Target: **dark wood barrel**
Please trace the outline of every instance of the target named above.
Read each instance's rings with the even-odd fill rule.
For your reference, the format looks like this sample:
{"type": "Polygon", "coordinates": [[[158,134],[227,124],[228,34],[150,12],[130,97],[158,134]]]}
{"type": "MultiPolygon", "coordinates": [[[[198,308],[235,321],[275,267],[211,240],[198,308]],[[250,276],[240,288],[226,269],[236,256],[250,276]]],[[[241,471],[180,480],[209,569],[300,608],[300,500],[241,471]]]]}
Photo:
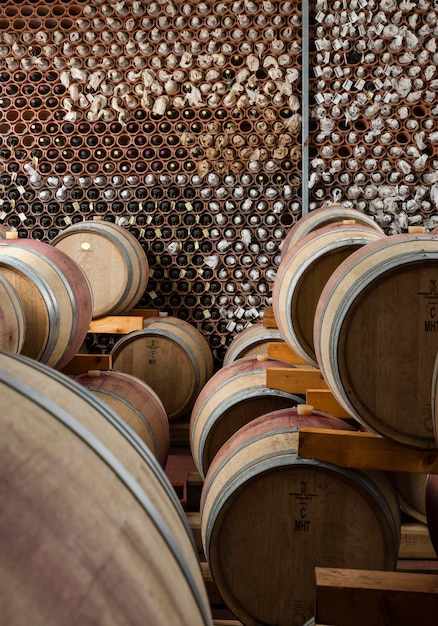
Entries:
{"type": "Polygon", "coordinates": [[[400,443],[423,449],[436,449],[431,406],[431,383],[438,346],[437,296],[438,274],[438,238],[428,234],[393,235],[362,247],[347,258],[333,273],[322,292],[315,315],[314,330],[314,344],[318,364],[332,393],[348,413],[369,429],[400,443]]]}
{"type": "Polygon", "coordinates": [[[150,386],[136,377],[129,374],[110,370],[106,371],[96,370],[76,376],[74,380],[86,387],[112,408],[138,435],[152,452],[164,469],[168,456],[170,443],[169,424],[165,409],[160,399],[150,386]]]}
{"type": "Polygon", "coordinates": [[[213,372],[213,356],[207,340],[195,326],[178,318],[157,316],[145,320],[144,328],[120,338],[115,344],[112,350],[113,365],[114,369],[133,375],[144,381],[157,393],[163,404],[170,420],[183,416],[190,412],[200,391],[213,372]]]}
{"type": "Polygon", "coordinates": [[[92,299],[87,279],[81,269],[68,255],[48,244],[37,240],[27,239],[0,239],[0,271],[12,284],[20,297],[24,308],[26,320],[26,331],[21,353],[46,364],[61,369],[71,360],[85,340],[91,319],[92,307],[92,299]]]}
{"type": "Polygon", "coordinates": [[[129,310],[137,305],[144,293],[148,282],[149,268],[146,254],[138,240],[127,229],[107,221],[93,220],[70,225],[55,237],[51,242],[54,247],[61,250],[73,259],[82,269],[89,280],[93,297],[93,318],[120,314],[129,310]]]}
{"type": "Polygon", "coordinates": [[[228,607],[244,625],[270,624],[279,626],[302,625],[315,614],[315,566],[375,570],[395,570],[400,540],[400,511],[397,497],[385,473],[376,472],[368,473],[296,456],[299,430],[302,426],[339,429],[348,428],[343,421],[318,411],[301,416],[297,407],[264,415],[242,427],[220,448],[207,473],[201,495],[201,534],[205,553],[214,583],[228,607]]]}
{"type": "Polygon", "coordinates": [[[425,524],[427,523],[426,508],[426,490],[428,474],[401,472],[390,472],[388,473],[397,493],[402,511],[411,518],[425,524]]]}
{"type": "Polygon", "coordinates": [[[0,458],[2,485],[0,492],[2,549],[0,570],[9,572],[0,589],[0,612],[6,622],[41,626],[51,624],[74,625],[88,623],[119,626],[153,624],[211,625],[210,608],[193,539],[181,506],[164,472],[151,452],[115,412],[86,388],[54,369],[20,355],[0,351],[0,386],[3,403],[9,409],[0,413],[0,458]]]}
{"type": "Polygon", "coordinates": [[[281,248],[282,256],[285,256],[289,249],[297,243],[301,239],[311,232],[322,227],[335,224],[355,224],[368,227],[382,234],[383,236],[384,232],[371,215],[368,215],[357,209],[343,206],[339,204],[330,204],[318,208],[308,212],[299,219],[290,229],[287,233],[281,248]]]}
{"type": "Polygon", "coordinates": [[[7,277],[1,273],[0,267],[0,349],[16,352],[20,352],[24,343],[26,328],[26,318],[23,304],[17,291],[7,277]]]}
{"type": "Polygon", "coordinates": [[[261,322],[256,322],[245,328],[240,332],[235,335],[226,350],[223,361],[223,366],[228,365],[240,358],[261,355],[268,355],[268,344],[274,342],[279,342],[283,340],[280,331],[276,328],[267,327],[261,322]]]}
{"type": "Polygon", "coordinates": [[[213,459],[223,444],[242,426],[267,412],[277,409],[292,407],[304,401],[300,396],[266,386],[266,369],[271,369],[293,367],[277,360],[264,357],[245,357],[235,361],[217,371],[203,387],[192,410],[190,421],[190,442],[193,458],[199,474],[204,477],[213,459]]]}
{"type": "Polygon", "coordinates": [[[382,233],[361,224],[332,224],[314,230],[296,242],[282,259],[274,281],[272,297],[273,312],[279,329],[282,336],[291,349],[309,364],[316,367],[317,365],[313,341],[313,325],[316,308],[323,288],[333,272],[348,256],[358,249],[372,242],[387,238],[382,233]]]}

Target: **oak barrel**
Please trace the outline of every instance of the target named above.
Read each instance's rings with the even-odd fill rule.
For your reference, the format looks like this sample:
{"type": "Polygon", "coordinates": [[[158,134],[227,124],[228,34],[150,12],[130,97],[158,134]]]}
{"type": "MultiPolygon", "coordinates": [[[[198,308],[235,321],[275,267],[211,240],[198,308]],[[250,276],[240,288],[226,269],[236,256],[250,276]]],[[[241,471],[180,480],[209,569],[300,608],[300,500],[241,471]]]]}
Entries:
{"type": "Polygon", "coordinates": [[[183,510],[164,472],[153,455],[129,426],[107,405],[78,383],[54,369],[20,355],[0,352],[0,386],[4,410],[0,412],[0,458],[2,485],[0,492],[2,548],[0,552],[0,611],[5,622],[42,626],[48,623],[70,625],[88,623],[119,626],[153,624],[211,625],[210,609],[194,544],[183,510]]]}
{"type": "Polygon", "coordinates": [[[323,290],[316,310],[314,328],[314,345],[320,370],[333,394],[344,409],[368,429],[403,444],[422,449],[436,449],[431,407],[431,383],[435,359],[438,349],[437,295],[438,275],[438,239],[430,234],[402,234],[392,235],[363,247],[352,254],[335,270],[323,290]]]}
{"type": "Polygon", "coordinates": [[[277,360],[263,357],[245,357],[235,361],[217,371],[202,388],[192,410],[189,427],[191,449],[194,462],[200,475],[203,479],[213,459],[220,448],[238,429],[250,421],[269,411],[295,406],[304,401],[301,397],[288,392],[266,387],[266,370],[271,369],[293,367],[277,360]]]}
{"type": "Polygon", "coordinates": [[[21,299],[26,317],[26,330],[21,353],[34,359],[60,369],[70,361],[84,342],[91,321],[92,305],[92,297],[87,279],[81,269],[68,255],[46,243],[31,239],[0,239],[0,272],[11,282],[21,299]]]}
{"type": "Polygon", "coordinates": [[[287,233],[281,248],[282,256],[285,256],[289,249],[297,243],[301,239],[311,232],[322,227],[335,224],[355,224],[369,227],[383,235],[385,233],[372,216],[368,215],[357,209],[336,204],[329,204],[310,211],[301,217],[290,229],[287,233]]]}
{"type": "Polygon", "coordinates": [[[375,241],[386,239],[385,235],[369,227],[358,224],[332,224],[315,230],[298,240],[281,260],[274,282],[272,296],[273,313],[279,330],[284,340],[295,353],[312,366],[317,366],[313,340],[313,325],[316,308],[323,288],[333,272],[345,259],[357,249],[375,241]]]}
{"type": "Polygon", "coordinates": [[[427,523],[426,506],[426,490],[428,474],[413,473],[407,472],[390,472],[389,476],[398,496],[402,511],[411,518],[425,524],[427,523]]]}
{"type": "Polygon", "coordinates": [[[5,275],[2,274],[0,269],[0,349],[7,350],[14,352],[20,352],[23,346],[26,329],[26,317],[22,301],[17,291],[5,275]]]}
{"type": "Polygon", "coordinates": [[[245,328],[234,336],[227,348],[223,360],[223,365],[226,366],[238,359],[251,356],[264,355],[268,355],[268,344],[272,342],[279,342],[283,340],[279,330],[275,328],[266,327],[262,322],[256,322],[245,328]]]}
{"type": "Polygon", "coordinates": [[[67,227],[52,240],[51,245],[62,251],[75,260],[85,273],[89,280],[93,297],[93,318],[124,313],[137,305],[144,293],[148,282],[149,268],[146,254],[138,240],[128,230],[111,222],[106,221],[93,220],[73,224],[67,227]]]}
{"type": "Polygon", "coordinates": [[[113,367],[118,370],[136,376],[145,382],[157,393],[163,404],[170,420],[180,417],[190,412],[201,389],[213,373],[213,356],[207,340],[197,328],[188,322],[174,317],[163,317],[158,316],[145,319],[144,328],[130,333],[117,341],[112,349],[113,367]]]}
{"type": "Polygon", "coordinates": [[[96,370],[76,376],[75,380],[95,394],[108,405],[133,429],[155,456],[160,464],[164,469],[168,456],[170,443],[169,424],[166,412],[160,399],[150,386],[136,377],[129,374],[110,370],[106,371],[96,370]]]}
{"type": "Polygon", "coordinates": [[[304,427],[347,429],[343,421],[318,411],[300,416],[298,407],[271,412],[241,427],[220,449],[207,472],[201,495],[201,535],[205,553],[214,583],[228,607],[245,626],[264,624],[272,626],[301,626],[314,615],[315,590],[314,567],[339,567],[376,570],[395,570],[400,540],[400,512],[396,495],[387,477],[382,472],[367,473],[297,456],[299,428],[304,427]]]}

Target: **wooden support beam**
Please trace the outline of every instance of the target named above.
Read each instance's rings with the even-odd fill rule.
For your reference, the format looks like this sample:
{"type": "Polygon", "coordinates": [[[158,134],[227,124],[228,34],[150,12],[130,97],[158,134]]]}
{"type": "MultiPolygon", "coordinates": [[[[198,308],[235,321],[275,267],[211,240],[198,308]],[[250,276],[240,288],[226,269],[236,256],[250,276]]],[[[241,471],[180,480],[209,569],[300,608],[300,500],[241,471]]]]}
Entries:
{"type": "Polygon", "coordinates": [[[108,354],[76,354],[73,358],[61,371],[67,375],[74,376],[86,373],[91,370],[112,370],[112,356],[108,354]]]}
{"type": "Polygon", "coordinates": [[[311,367],[299,367],[292,368],[267,368],[266,375],[266,386],[272,388],[292,393],[301,394],[305,395],[308,388],[316,388],[327,389],[328,387],[319,369],[311,367]]]}
{"type": "Polygon", "coordinates": [[[203,485],[203,480],[198,472],[190,472],[187,474],[186,491],[186,506],[188,511],[199,511],[200,506],[200,502],[203,485]]]}
{"type": "Polygon", "coordinates": [[[203,555],[203,547],[201,535],[201,526],[200,515],[199,511],[192,511],[194,512],[187,511],[185,514],[190,528],[192,533],[196,548],[197,552],[201,555],[203,555]]]}
{"type": "Polygon", "coordinates": [[[337,626],[386,626],[390,625],[409,626],[419,623],[432,624],[436,622],[438,611],[438,574],[415,574],[403,572],[389,572],[315,567],[316,587],[315,620],[317,624],[333,624],[337,626]]]}
{"type": "Polygon", "coordinates": [[[352,417],[338,402],[329,389],[306,389],[306,403],[314,407],[314,409],[324,412],[341,419],[352,419],[352,417]]]}
{"type": "Polygon", "coordinates": [[[144,317],[140,316],[126,315],[121,316],[108,316],[92,320],[90,323],[88,331],[90,333],[126,334],[127,334],[133,331],[142,329],[144,324],[144,317]]]}
{"type": "Polygon", "coordinates": [[[264,309],[263,318],[263,323],[265,327],[270,328],[277,328],[277,324],[274,315],[272,308],[267,307],[264,309]]]}
{"type": "Polygon", "coordinates": [[[305,360],[294,352],[286,343],[282,341],[276,342],[268,342],[267,349],[269,357],[280,360],[293,365],[309,365],[305,360]]]}
{"type": "Polygon", "coordinates": [[[160,315],[159,311],[155,309],[148,309],[136,308],[128,311],[124,313],[124,315],[131,316],[136,316],[143,317],[144,319],[152,317],[155,317],[160,315]]]}
{"type": "Polygon", "coordinates": [[[300,428],[299,434],[298,455],[304,458],[312,458],[350,468],[421,473],[438,473],[438,450],[421,450],[405,446],[381,436],[366,432],[307,428],[300,428]]]}

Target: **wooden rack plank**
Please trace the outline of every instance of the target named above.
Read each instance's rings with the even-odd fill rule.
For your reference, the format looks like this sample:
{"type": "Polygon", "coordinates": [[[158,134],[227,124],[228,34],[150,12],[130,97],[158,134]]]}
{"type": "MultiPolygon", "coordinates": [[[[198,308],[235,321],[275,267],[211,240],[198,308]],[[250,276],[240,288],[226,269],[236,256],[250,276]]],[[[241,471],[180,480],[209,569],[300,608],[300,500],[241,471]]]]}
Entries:
{"type": "Polygon", "coordinates": [[[269,357],[283,361],[293,365],[310,365],[298,355],[284,342],[279,341],[277,342],[268,342],[267,349],[269,357]]]}
{"type": "Polygon", "coordinates": [[[304,458],[312,458],[350,468],[421,473],[438,473],[438,450],[421,450],[405,446],[381,436],[366,432],[308,428],[300,428],[299,434],[298,455],[304,458]]]}
{"type": "Polygon", "coordinates": [[[88,333],[94,333],[123,334],[127,334],[133,331],[142,329],[144,324],[144,316],[122,315],[124,316],[108,316],[96,319],[91,321],[89,326],[88,333]]]}
{"type": "Polygon", "coordinates": [[[431,541],[428,529],[425,523],[418,522],[406,523],[401,525],[401,536],[398,556],[399,560],[408,559],[418,559],[436,560],[437,556],[431,541]]]}
{"type": "Polygon", "coordinates": [[[272,388],[292,393],[303,394],[305,395],[308,388],[314,388],[327,389],[328,387],[319,369],[316,368],[310,367],[280,368],[275,369],[268,367],[266,371],[266,386],[272,388]]]}
{"type": "Polygon", "coordinates": [[[108,354],[76,354],[73,358],[61,371],[67,375],[74,376],[86,373],[91,370],[112,370],[112,356],[108,354]]]}
{"type": "Polygon", "coordinates": [[[314,407],[316,409],[328,413],[333,416],[343,419],[352,419],[352,417],[338,402],[329,389],[306,389],[306,403],[314,407]]]}
{"type": "Polygon", "coordinates": [[[438,610],[438,574],[415,574],[403,572],[388,572],[315,567],[316,586],[315,623],[335,624],[339,626],[371,626],[385,626],[392,624],[399,626],[410,626],[417,623],[420,615],[423,623],[435,623],[438,610]]]}

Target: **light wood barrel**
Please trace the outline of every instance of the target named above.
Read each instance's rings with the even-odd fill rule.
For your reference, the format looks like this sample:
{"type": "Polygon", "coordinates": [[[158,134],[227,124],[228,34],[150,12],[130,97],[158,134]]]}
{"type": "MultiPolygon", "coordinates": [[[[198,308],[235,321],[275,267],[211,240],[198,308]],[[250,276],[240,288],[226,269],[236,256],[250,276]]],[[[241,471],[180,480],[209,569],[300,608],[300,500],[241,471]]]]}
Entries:
{"type": "Polygon", "coordinates": [[[133,429],[155,456],[160,464],[164,469],[168,456],[170,443],[169,424],[166,412],[160,399],[150,386],[136,377],[122,372],[98,370],[76,376],[75,380],[98,396],[101,400],[107,404],[133,429]]]}
{"type": "Polygon", "coordinates": [[[256,322],[235,335],[226,350],[223,361],[223,366],[228,365],[240,358],[261,355],[268,355],[268,344],[272,342],[279,342],[283,340],[280,331],[276,328],[271,328],[264,326],[263,322],[256,322]]]}
{"type": "Polygon", "coordinates": [[[215,456],[224,443],[242,426],[269,411],[295,406],[303,401],[302,397],[283,391],[266,387],[266,369],[271,369],[293,367],[274,359],[248,357],[239,359],[216,372],[203,387],[192,410],[190,422],[190,442],[193,459],[199,473],[203,479],[215,456]]]}
{"type": "Polygon", "coordinates": [[[207,473],[201,495],[201,535],[205,553],[214,583],[229,609],[247,626],[269,624],[281,626],[302,625],[315,614],[315,567],[339,567],[378,570],[395,570],[400,540],[400,512],[397,498],[389,480],[383,473],[366,473],[296,456],[299,428],[306,426],[321,428],[348,428],[342,421],[315,411],[310,415],[299,416],[296,409],[273,411],[249,423],[233,435],[218,452],[207,473]]]}
{"type": "Polygon", "coordinates": [[[65,229],[52,240],[52,245],[61,250],[77,262],[86,274],[90,283],[93,296],[93,318],[109,315],[117,315],[134,308],[144,294],[148,281],[149,267],[146,255],[139,241],[126,229],[111,222],[103,221],[76,222],[65,229]]]}
{"type": "Polygon", "coordinates": [[[163,404],[170,420],[180,417],[190,412],[201,389],[213,373],[213,356],[208,343],[200,331],[190,323],[178,318],[157,316],[146,319],[144,328],[120,338],[115,344],[112,350],[113,365],[114,369],[136,376],[145,382],[157,393],[163,404]]]}
{"type": "Polygon", "coordinates": [[[333,224],[314,230],[297,242],[282,259],[274,281],[272,297],[273,313],[282,336],[291,349],[309,364],[316,367],[317,365],[313,341],[313,325],[316,308],[323,288],[333,272],[348,256],[361,247],[378,240],[386,239],[385,235],[366,226],[358,224],[333,224]]]}
{"type": "Polygon", "coordinates": [[[0,349],[6,350],[19,353],[23,347],[26,329],[26,318],[23,304],[17,291],[5,275],[1,274],[1,266],[0,268],[0,349]]]}
{"type": "Polygon", "coordinates": [[[60,369],[70,361],[84,342],[91,321],[92,299],[87,279],[81,269],[68,255],[46,243],[30,239],[0,239],[0,271],[14,286],[23,304],[26,320],[26,331],[21,353],[34,359],[60,369]]]}
{"type": "Polygon", "coordinates": [[[323,206],[308,212],[299,219],[291,228],[288,232],[284,240],[281,248],[282,256],[285,256],[289,249],[297,243],[301,239],[311,232],[322,227],[338,223],[364,225],[384,235],[384,232],[374,219],[374,218],[356,209],[336,204],[323,206]]]}
{"type": "Polygon", "coordinates": [[[143,625],[149,623],[166,626],[170,623],[211,626],[210,608],[192,535],[181,506],[164,472],[153,455],[134,432],[111,408],[83,386],[59,372],[23,356],[1,352],[0,357],[0,386],[3,403],[9,408],[0,415],[0,461],[3,486],[0,496],[2,514],[0,524],[4,547],[0,556],[0,609],[3,619],[9,623],[41,625],[53,624],[74,625],[87,622],[103,626],[143,625]]]}
{"type": "Polygon", "coordinates": [[[423,449],[436,449],[431,407],[431,380],[438,348],[437,295],[436,289],[437,281],[438,239],[428,234],[405,234],[391,236],[363,247],[348,257],[331,276],[321,295],[315,316],[314,341],[318,364],[332,393],[348,413],[369,429],[400,443],[423,449]]]}

